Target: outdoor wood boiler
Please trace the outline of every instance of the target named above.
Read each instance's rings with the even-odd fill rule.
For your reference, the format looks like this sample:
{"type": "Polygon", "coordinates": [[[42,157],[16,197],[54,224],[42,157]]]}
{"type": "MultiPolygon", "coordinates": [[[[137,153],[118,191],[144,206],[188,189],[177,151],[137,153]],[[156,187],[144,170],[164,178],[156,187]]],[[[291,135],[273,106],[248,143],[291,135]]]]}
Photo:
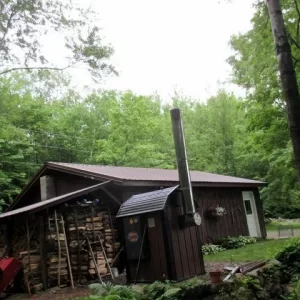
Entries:
{"type": "Polygon", "coordinates": [[[122,204],[118,213],[117,218],[122,219],[124,234],[124,243],[127,261],[126,261],[127,279],[129,283],[144,282],[152,282],[158,280],[171,280],[178,281],[187,279],[205,273],[203,258],[200,239],[199,225],[201,224],[201,219],[195,208],[187,159],[185,143],[180,110],[176,108],[171,110],[171,114],[174,142],[175,146],[179,179],[179,185],[132,196],[132,197],[122,204]]]}

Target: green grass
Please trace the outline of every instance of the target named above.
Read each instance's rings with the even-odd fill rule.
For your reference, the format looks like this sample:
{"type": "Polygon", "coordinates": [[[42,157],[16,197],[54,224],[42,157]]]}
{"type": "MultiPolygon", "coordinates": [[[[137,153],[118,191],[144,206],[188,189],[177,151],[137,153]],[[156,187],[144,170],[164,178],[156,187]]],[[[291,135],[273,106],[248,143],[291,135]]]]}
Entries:
{"type": "Polygon", "coordinates": [[[266,230],[269,231],[276,231],[278,230],[278,226],[283,225],[292,225],[294,229],[300,229],[300,223],[296,222],[288,223],[290,222],[272,222],[267,224],[266,225],[266,230]]]}
{"type": "Polygon", "coordinates": [[[279,240],[268,240],[258,241],[257,243],[248,245],[238,249],[227,250],[216,254],[210,255],[205,255],[204,260],[208,262],[242,262],[255,261],[265,259],[271,259],[275,257],[276,253],[285,247],[290,241],[286,239],[281,239],[279,240]]]}

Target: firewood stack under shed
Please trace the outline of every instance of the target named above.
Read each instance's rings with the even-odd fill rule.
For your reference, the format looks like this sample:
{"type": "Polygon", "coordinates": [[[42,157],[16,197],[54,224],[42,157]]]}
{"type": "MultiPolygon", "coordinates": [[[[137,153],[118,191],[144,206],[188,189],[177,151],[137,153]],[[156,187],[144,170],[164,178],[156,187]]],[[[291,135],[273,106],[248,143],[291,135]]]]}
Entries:
{"type": "Polygon", "coordinates": [[[112,262],[121,244],[117,242],[118,236],[116,226],[116,220],[115,216],[112,216],[108,210],[103,208],[97,208],[90,210],[81,210],[68,214],[69,247],[73,274],[75,280],[82,283],[86,281],[90,277],[94,278],[98,275],[91,255],[87,241],[89,240],[96,262],[99,273],[103,276],[108,274],[109,272],[107,264],[112,262]],[[105,254],[107,258],[105,261],[105,254]]]}
{"type": "MultiPolygon", "coordinates": [[[[118,232],[116,228],[116,216],[111,214],[107,207],[74,205],[70,206],[60,207],[48,212],[45,230],[47,261],[47,274],[48,288],[59,286],[62,287],[66,286],[73,282],[83,284],[92,279],[98,279],[97,268],[103,280],[110,279],[110,270],[109,266],[117,255],[120,247],[118,232]],[[93,257],[96,259],[96,269],[93,257]],[[93,255],[91,254],[90,247],[91,247],[93,255]]],[[[23,288],[30,293],[33,289],[37,291],[43,289],[42,278],[42,268],[39,223],[35,218],[27,221],[26,226],[22,226],[15,228],[12,243],[14,257],[21,260],[23,264],[24,273],[23,288]]],[[[114,268],[118,264],[114,261],[114,268]]]]}
{"type": "Polygon", "coordinates": [[[49,245],[48,252],[47,262],[48,268],[48,285],[51,287],[58,285],[58,271],[60,268],[60,286],[67,285],[69,281],[68,279],[69,275],[68,272],[67,257],[65,241],[65,237],[61,229],[62,224],[60,220],[62,215],[57,214],[57,227],[56,229],[55,218],[54,216],[49,218],[49,233],[47,237],[48,245],[49,245]],[[60,246],[61,256],[59,253],[59,248],[60,246]],[[59,261],[59,256],[61,257],[59,261]]]}
{"type": "Polygon", "coordinates": [[[24,279],[23,286],[25,290],[29,290],[33,289],[39,291],[43,289],[42,281],[41,266],[40,247],[38,233],[37,228],[37,224],[34,219],[26,222],[26,226],[15,227],[14,230],[18,233],[13,236],[12,244],[14,251],[14,257],[18,259],[23,263],[24,279]]]}

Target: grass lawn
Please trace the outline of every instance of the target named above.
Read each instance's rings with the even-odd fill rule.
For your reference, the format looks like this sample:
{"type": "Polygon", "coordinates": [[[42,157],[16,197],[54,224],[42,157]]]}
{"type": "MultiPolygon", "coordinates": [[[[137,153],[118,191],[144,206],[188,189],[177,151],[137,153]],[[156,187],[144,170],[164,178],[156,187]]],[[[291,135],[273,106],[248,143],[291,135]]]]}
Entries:
{"type": "Polygon", "coordinates": [[[266,240],[260,241],[254,244],[247,245],[241,248],[237,249],[227,250],[216,254],[210,255],[205,255],[203,259],[207,262],[242,262],[255,261],[265,259],[273,259],[277,252],[284,248],[286,244],[288,244],[290,240],[286,239],[281,239],[279,240],[266,240]]]}
{"type": "Polygon", "coordinates": [[[278,230],[278,226],[281,225],[292,225],[294,229],[300,229],[300,223],[296,222],[272,222],[267,224],[266,225],[266,230],[269,231],[273,231],[278,230]]]}

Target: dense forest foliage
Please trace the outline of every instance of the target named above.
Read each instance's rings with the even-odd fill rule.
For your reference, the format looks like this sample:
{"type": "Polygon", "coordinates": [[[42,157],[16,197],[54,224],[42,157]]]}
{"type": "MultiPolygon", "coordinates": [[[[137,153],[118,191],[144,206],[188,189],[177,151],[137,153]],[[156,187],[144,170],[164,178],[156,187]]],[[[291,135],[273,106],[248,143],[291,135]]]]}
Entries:
{"type": "MultiPolygon", "coordinates": [[[[65,75],[44,70],[33,72],[12,72],[0,78],[0,198],[4,206],[12,200],[28,180],[45,161],[56,161],[143,167],[175,168],[176,164],[172,136],[169,109],[175,106],[182,109],[186,135],[188,155],[191,169],[262,180],[270,183],[260,191],[266,211],[275,216],[296,217],[300,211],[300,192],[294,167],[292,149],[288,130],[285,104],[282,99],[277,64],[266,6],[262,3],[257,5],[255,14],[252,21],[253,27],[249,32],[231,37],[230,45],[235,53],[227,60],[232,67],[232,81],[246,90],[246,98],[240,99],[223,89],[205,102],[197,99],[191,99],[175,92],[170,103],[156,95],[151,96],[137,95],[130,91],[122,92],[111,90],[97,90],[84,96],[76,93],[65,75]]],[[[296,34],[296,10],[291,1],[282,1],[286,15],[288,31],[296,34]]],[[[294,57],[300,57],[300,50],[294,46],[293,51],[294,57]]],[[[299,64],[296,64],[297,75],[300,76],[299,64]]]]}

